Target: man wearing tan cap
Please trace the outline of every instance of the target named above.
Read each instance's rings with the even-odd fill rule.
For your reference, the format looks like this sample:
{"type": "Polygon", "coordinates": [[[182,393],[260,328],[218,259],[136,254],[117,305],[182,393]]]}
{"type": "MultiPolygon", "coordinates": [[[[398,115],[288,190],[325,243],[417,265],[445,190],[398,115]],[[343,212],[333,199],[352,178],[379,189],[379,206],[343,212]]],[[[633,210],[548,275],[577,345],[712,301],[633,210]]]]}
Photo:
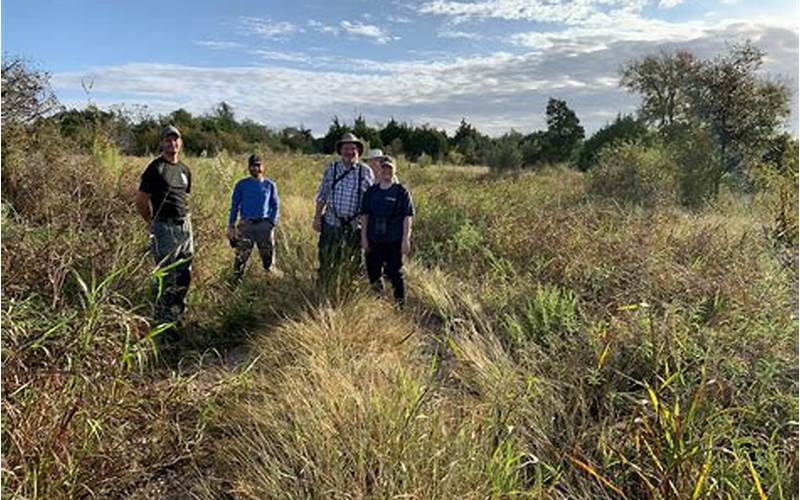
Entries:
{"type": "Polygon", "coordinates": [[[173,323],[173,329],[186,307],[186,297],[191,279],[191,265],[194,247],[188,200],[192,180],[190,168],[177,159],[183,143],[177,127],[170,125],[162,129],[161,138],[162,155],[151,162],[142,174],[136,201],[137,210],[148,224],[151,235],[151,251],[158,267],[167,269],[161,273],[162,279],[153,283],[156,300],[154,317],[157,324],[173,323]]]}
{"type": "Polygon", "coordinates": [[[346,133],[336,144],[335,148],[341,158],[330,163],[326,168],[316,196],[316,209],[313,222],[313,229],[320,233],[319,242],[319,278],[321,284],[327,284],[337,273],[339,268],[345,263],[350,270],[356,270],[360,261],[360,226],[359,215],[363,194],[374,181],[374,176],[369,167],[357,161],[364,150],[364,143],[352,133],[346,133]]]}

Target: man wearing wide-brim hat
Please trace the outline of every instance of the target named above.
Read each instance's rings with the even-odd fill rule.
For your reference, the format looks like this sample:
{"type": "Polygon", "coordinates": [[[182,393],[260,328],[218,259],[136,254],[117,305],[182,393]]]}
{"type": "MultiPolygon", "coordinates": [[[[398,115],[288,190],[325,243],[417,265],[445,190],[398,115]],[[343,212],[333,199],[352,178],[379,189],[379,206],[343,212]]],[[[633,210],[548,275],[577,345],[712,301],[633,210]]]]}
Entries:
{"type": "Polygon", "coordinates": [[[316,197],[316,209],[313,224],[314,230],[320,233],[319,242],[319,281],[324,284],[337,274],[341,265],[347,265],[350,271],[355,270],[360,263],[360,220],[359,215],[363,194],[374,181],[374,176],[369,167],[358,161],[365,148],[364,143],[352,133],[345,133],[335,146],[335,150],[340,157],[326,166],[316,197]]]}

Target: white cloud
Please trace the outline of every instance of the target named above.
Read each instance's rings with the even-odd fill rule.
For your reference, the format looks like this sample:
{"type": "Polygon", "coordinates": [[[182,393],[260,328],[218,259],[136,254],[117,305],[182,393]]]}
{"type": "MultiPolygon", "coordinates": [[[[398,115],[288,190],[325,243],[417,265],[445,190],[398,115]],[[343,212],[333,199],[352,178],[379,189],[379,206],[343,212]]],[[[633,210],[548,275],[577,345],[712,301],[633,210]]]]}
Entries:
{"type": "Polygon", "coordinates": [[[240,48],[244,47],[242,43],[227,41],[219,41],[207,40],[205,41],[196,41],[195,44],[208,48],[212,50],[226,50],[240,48]]]}
{"type": "Polygon", "coordinates": [[[402,16],[388,16],[387,19],[391,22],[401,24],[409,24],[413,22],[410,18],[402,16]]]}
{"type": "Polygon", "coordinates": [[[697,21],[678,23],[647,19],[634,15],[621,15],[609,20],[598,15],[584,26],[572,27],[559,31],[543,32],[539,31],[511,34],[507,40],[515,45],[538,51],[558,50],[564,52],[589,52],[607,48],[610,44],[621,41],[665,42],[672,41],[684,41],[701,36],[710,29],[710,25],[697,21]]]}
{"type": "Polygon", "coordinates": [[[432,0],[419,5],[417,13],[446,16],[458,23],[471,19],[486,19],[490,18],[512,20],[523,20],[540,22],[563,23],[569,25],[581,24],[597,14],[613,10],[621,12],[639,12],[647,4],[647,0],[481,0],[474,2],[468,2],[448,0],[432,0]]]}
{"type": "Polygon", "coordinates": [[[308,26],[312,29],[321,33],[325,33],[329,34],[338,35],[340,31],[338,27],[325,24],[319,21],[313,19],[308,21],[308,26]]]}
{"type": "Polygon", "coordinates": [[[364,24],[360,22],[353,23],[346,21],[341,21],[340,26],[343,31],[348,34],[357,36],[361,36],[374,39],[377,43],[382,44],[386,43],[397,38],[391,36],[379,27],[374,25],[364,24]]]}
{"type": "Polygon", "coordinates": [[[477,40],[481,40],[483,37],[477,33],[455,30],[449,27],[444,27],[436,31],[437,37],[441,38],[458,39],[477,40]]]}
{"type": "Polygon", "coordinates": [[[309,56],[303,53],[297,52],[282,52],[260,49],[250,50],[249,53],[260,57],[266,60],[279,61],[310,64],[313,59],[309,56]]]}
{"type": "Polygon", "coordinates": [[[685,0],[660,0],[659,4],[659,8],[666,9],[670,9],[675,7],[683,3],[684,3],[685,0]]]}
{"type": "Polygon", "coordinates": [[[334,35],[345,35],[369,38],[379,44],[384,44],[394,40],[398,40],[400,38],[391,35],[383,29],[375,25],[367,24],[360,22],[352,22],[345,20],[341,21],[338,25],[329,25],[316,20],[309,20],[307,24],[310,29],[322,33],[334,35]]]}
{"type": "MultiPolygon", "coordinates": [[[[222,100],[233,104],[238,116],[277,126],[305,124],[317,134],[324,133],[333,114],[348,119],[360,112],[371,121],[386,121],[389,117],[447,128],[451,132],[463,115],[481,130],[498,135],[513,127],[521,132],[544,127],[544,108],[549,97],[565,99],[590,133],[619,112],[633,111],[638,99],[617,87],[617,68],[623,63],[664,48],[664,40],[616,40],[606,39],[595,42],[595,52],[576,51],[567,58],[561,50],[531,50],[524,54],[500,52],[480,56],[418,59],[390,62],[287,51],[253,50],[253,55],[268,61],[265,65],[216,68],[182,65],[140,64],[100,67],[86,73],[55,73],[51,79],[58,95],[81,95],[81,78],[90,78],[94,83],[93,100],[102,106],[120,102],[148,104],[158,114],[182,107],[194,113],[203,113],[222,100]],[[287,62],[300,67],[281,67],[287,62]]],[[[687,48],[703,58],[726,50],[726,42],[746,36],[757,40],[769,55],[767,70],[795,77],[798,65],[798,38],[796,29],[743,23],[698,29],[698,35],[689,39],[678,38],[665,48],[687,48]]]]}
{"type": "Polygon", "coordinates": [[[273,21],[269,19],[254,17],[241,17],[240,22],[242,27],[245,32],[257,35],[264,38],[271,39],[279,39],[291,34],[302,31],[303,29],[292,23],[285,21],[273,21]]]}

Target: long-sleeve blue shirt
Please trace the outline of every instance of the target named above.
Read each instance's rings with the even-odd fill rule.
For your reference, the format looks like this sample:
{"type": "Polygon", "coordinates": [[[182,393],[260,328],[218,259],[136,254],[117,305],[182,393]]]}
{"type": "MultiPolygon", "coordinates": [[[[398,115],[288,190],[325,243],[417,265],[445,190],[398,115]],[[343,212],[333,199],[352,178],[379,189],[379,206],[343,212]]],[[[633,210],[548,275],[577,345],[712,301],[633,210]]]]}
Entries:
{"type": "Polygon", "coordinates": [[[279,214],[279,200],[277,188],[274,182],[267,178],[257,179],[253,177],[247,177],[238,181],[234,188],[231,201],[231,207],[228,221],[229,227],[235,223],[238,215],[243,219],[268,218],[277,226],[279,214]]]}

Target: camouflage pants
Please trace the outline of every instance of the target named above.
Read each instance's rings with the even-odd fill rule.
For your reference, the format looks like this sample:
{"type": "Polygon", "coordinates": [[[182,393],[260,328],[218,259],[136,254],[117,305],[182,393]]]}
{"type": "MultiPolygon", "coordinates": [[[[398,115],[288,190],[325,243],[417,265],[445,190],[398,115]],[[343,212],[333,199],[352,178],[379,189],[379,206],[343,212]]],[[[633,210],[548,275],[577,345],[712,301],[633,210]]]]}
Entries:
{"type": "Polygon", "coordinates": [[[240,222],[237,229],[236,250],[236,254],[234,264],[234,271],[235,277],[238,281],[243,275],[246,264],[250,257],[254,245],[257,246],[263,267],[265,271],[269,271],[273,262],[273,249],[274,245],[273,234],[274,224],[268,219],[262,219],[257,221],[248,220],[244,220],[240,222]]]}
{"type": "Polygon", "coordinates": [[[360,231],[353,228],[348,224],[343,226],[333,226],[323,222],[318,244],[319,256],[319,283],[325,285],[337,280],[343,271],[354,275],[358,270],[361,263],[360,231]]]}
{"type": "Polygon", "coordinates": [[[152,225],[151,252],[155,260],[157,268],[153,275],[153,289],[156,299],[154,316],[157,323],[176,322],[186,308],[186,297],[191,279],[191,267],[194,249],[191,221],[188,217],[182,221],[174,220],[155,220],[152,225]]]}

